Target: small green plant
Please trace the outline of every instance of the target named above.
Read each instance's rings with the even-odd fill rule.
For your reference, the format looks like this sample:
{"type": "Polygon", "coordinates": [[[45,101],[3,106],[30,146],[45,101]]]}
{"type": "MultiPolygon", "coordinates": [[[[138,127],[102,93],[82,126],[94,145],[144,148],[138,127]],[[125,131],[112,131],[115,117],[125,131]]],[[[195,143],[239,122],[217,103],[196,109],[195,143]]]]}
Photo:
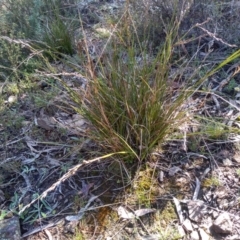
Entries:
{"type": "Polygon", "coordinates": [[[233,94],[235,91],[235,89],[239,86],[235,79],[231,79],[227,85],[225,86],[227,87],[224,87],[223,91],[229,94],[233,94]]]}
{"type": "Polygon", "coordinates": [[[47,91],[39,91],[35,93],[30,93],[31,98],[32,97],[34,105],[39,108],[46,107],[48,107],[51,103],[51,102],[58,93],[60,91],[56,88],[58,87],[53,87],[47,91]]]}
{"type": "Polygon", "coordinates": [[[4,38],[0,37],[0,70],[2,74],[1,74],[3,78],[1,79],[0,77],[0,81],[5,81],[7,80],[12,82],[16,81],[20,79],[19,68],[20,65],[24,58],[20,44],[15,43],[11,40],[13,36],[12,33],[10,38],[4,38]]]}
{"type": "Polygon", "coordinates": [[[4,219],[8,214],[9,213],[5,210],[1,210],[0,208],[0,221],[4,219]]]}
{"type": "MultiPolygon", "coordinates": [[[[19,204],[21,198],[22,197],[17,194],[19,193],[14,193],[14,195],[11,199],[11,203],[9,207],[12,212],[18,214],[25,224],[26,223],[33,223],[38,220],[41,219],[43,219],[55,214],[55,210],[53,209],[57,206],[51,207],[51,206],[47,201],[46,199],[42,199],[37,201],[36,203],[32,205],[32,207],[19,214],[19,211],[23,208],[23,204],[19,204]]],[[[32,195],[32,198],[35,199],[39,197],[39,195],[40,194],[36,193],[32,195]]]]}
{"type": "Polygon", "coordinates": [[[74,195],[73,204],[73,208],[74,212],[78,213],[80,209],[84,206],[85,206],[86,202],[81,196],[77,195],[75,197],[74,195]]]}
{"type": "MultiPolygon", "coordinates": [[[[34,204],[31,206],[33,207],[27,210],[26,209],[26,213],[23,213],[21,217],[22,217],[24,223],[31,222],[29,223],[33,223],[39,219],[43,219],[46,218],[55,213],[54,209],[51,206],[45,199],[40,199],[42,200],[39,200],[34,204]]],[[[33,198],[37,198],[40,196],[37,193],[32,196],[33,198]]]]}
{"type": "Polygon", "coordinates": [[[230,132],[225,129],[223,124],[216,122],[209,122],[204,128],[203,132],[207,135],[207,137],[211,139],[218,140],[226,138],[226,133],[228,132],[230,132]]]}
{"type": "Polygon", "coordinates": [[[44,6],[43,1],[35,0],[8,0],[3,3],[4,7],[1,6],[2,23],[3,29],[2,27],[1,31],[4,35],[8,35],[9,31],[14,30],[14,36],[19,35],[19,31],[22,34],[27,38],[35,38],[41,36],[41,10],[44,6]]]}
{"type": "Polygon", "coordinates": [[[198,126],[193,133],[189,134],[189,138],[188,145],[191,150],[197,149],[202,139],[206,139],[214,141],[219,141],[227,139],[227,137],[231,134],[237,134],[240,130],[235,127],[227,125],[223,123],[222,124],[223,120],[222,118],[204,117],[200,116],[196,116],[197,124],[198,126]],[[201,138],[199,138],[199,135],[201,135],[201,138]]]}
{"type": "Polygon", "coordinates": [[[212,177],[204,179],[203,183],[201,184],[205,187],[220,186],[220,182],[218,178],[213,176],[212,177]]]}
{"type": "Polygon", "coordinates": [[[76,230],[76,231],[72,239],[75,240],[84,240],[85,239],[83,234],[82,234],[80,230],[76,230]]]}
{"type": "Polygon", "coordinates": [[[240,177],[240,168],[236,169],[236,172],[239,177],[240,177]]]}
{"type": "Polygon", "coordinates": [[[58,16],[62,15],[66,17],[70,17],[70,13],[72,18],[77,14],[76,8],[70,5],[66,7],[63,7],[67,5],[61,0],[6,0],[8,1],[3,0],[3,2],[0,11],[0,18],[2,26],[0,32],[4,35],[9,36],[9,32],[13,31],[13,35],[16,37],[20,32],[24,38],[35,40],[41,40],[46,27],[52,21],[52,17],[56,15],[58,16]]]}
{"type": "Polygon", "coordinates": [[[154,172],[152,169],[146,168],[138,173],[137,180],[135,180],[134,185],[134,194],[137,198],[137,200],[140,206],[142,205],[150,207],[153,200],[157,197],[159,193],[158,188],[158,182],[154,172]]]}
{"type": "Polygon", "coordinates": [[[158,210],[155,215],[155,223],[153,224],[154,230],[159,237],[158,239],[163,240],[169,240],[169,239],[173,240],[182,239],[182,238],[178,230],[174,224],[171,224],[179,217],[177,217],[174,204],[170,202],[166,202],[166,204],[163,209],[162,211],[158,210]]]}
{"type": "Polygon", "coordinates": [[[64,23],[62,19],[57,15],[56,14],[56,19],[52,21],[48,28],[46,29],[45,34],[43,40],[50,48],[53,52],[60,53],[68,54],[72,55],[74,52],[72,36],[69,28],[66,23],[64,23]]]}
{"type": "Polygon", "coordinates": [[[39,52],[28,44],[28,42],[21,39],[21,33],[16,40],[12,34],[11,37],[2,36],[4,37],[0,37],[0,83],[2,82],[1,92],[6,98],[10,95],[16,95],[35,88],[37,87],[37,83],[40,79],[36,75],[36,70],[42,70],[46,62],[39,52]]]}
{"type": "Polygon", "coordinates": [[[160,236],[159,240],[170,240],[168,239],[175,240],[182,239],[182,238],[181,234],[180,234],[178,229],[175,227],[170,225],[165,228],[163,228],[159,227],[158,231],[159,231],[160,236]]]}

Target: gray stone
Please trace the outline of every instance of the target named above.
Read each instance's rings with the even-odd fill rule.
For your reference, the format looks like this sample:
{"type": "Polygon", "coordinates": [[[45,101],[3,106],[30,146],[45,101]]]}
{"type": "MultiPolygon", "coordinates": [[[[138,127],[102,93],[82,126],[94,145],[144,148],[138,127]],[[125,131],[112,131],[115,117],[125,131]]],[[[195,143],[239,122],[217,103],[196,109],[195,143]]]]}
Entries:
{"type": "Polygon", "coordinates": [[[193,230],[193,228],[190,220],[189,219],[185,219],[183,223],[182,224],[184,229],[188,232],[192,232],[193,230]]]}
{"type": "Polygon", "coordinates": [[[195,229],[195,231],[191,232],[190,237],[191,235],[191,240],[199,240],[200,238],[198,233],[195,229]]]}
{"type": "Polygon", "coordinates": [[[214,210],[212,213],[213,218],[216,219],[218,217],[219,213],[217,210],[214,210]]]}
{"type": "Polygon", "coordinates": [[[223,165],[226,166],[232,166],[233,165],[232,161],[228,158],[226,158],[221,161],[223,161],[223,165]]]}
{"type": "MultiPolygon", "coordinates": [[[[236,152],[233,157],[233,158],[236,162],[240,163],[240,152],[236,152]]],[[[240,144],[238,142],[238,144],[240,148],[240,144]]]]}
{"type": "Polygon", "coordinates": [[[216,233],[222,234],[220,233],[226,234],[230,234],[232,231],[233,226],[232,222],[228,213],[225,212],[220,214],[219,215],[215,221],[214,222],[211,228],[212,228],[212,230],[216,233]]]}
{"type": "Polygon", "coordinates": [[[183,238],[185,236],[185,232],[182,226],[177,226],[178,231],[181,238],[183,238]]]}
{"type": "Polygon", "coordinates": [[[188,209],[189,213],[189,218],[193,221],[200,223],[202,219],[204,214],[205,214],[207,208],[203,201],[198,200],[192,201],[194,200],[190,201],[187,204],[188,209]]]}
{"type": "Polygon", "coordinates": [[[18,217],[14,217],[0,221],[0,239],[3,240],[20,240],[21,238],[20,226],[18,217]]]}
{"type": "Polygon", "coordinates": [[[210,240],[210,236],[201,228],[197,231],[199,231],[199,233],[201,240],[210,240]]]}

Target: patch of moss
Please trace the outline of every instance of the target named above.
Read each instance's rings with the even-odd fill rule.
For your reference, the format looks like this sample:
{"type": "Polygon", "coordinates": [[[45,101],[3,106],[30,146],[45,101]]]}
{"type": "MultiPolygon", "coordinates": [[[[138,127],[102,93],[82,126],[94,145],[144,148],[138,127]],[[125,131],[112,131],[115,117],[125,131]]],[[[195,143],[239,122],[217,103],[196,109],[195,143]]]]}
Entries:
{"type": "Polygon", "coordinates": [[[151,169],[147,168],[147,169],[140,171],[138,177],[137,181],[135,183],[135,194],[140,205],[145,205],[149,206],[151,205],[151,201],[157,197],[159,192],[158,189],[158,184],[156,174],[153,169],[151,169]]]}
{"type": "Polygon", "coordinates": [[[75,240],[84,240],[85,238],[83,234],[80,230],[76,230],[76,231],[72,239],[75,240]]]}
{"type": "Polygon", "coordinates": [[[174,206],[171,202],[168,202],[161,213],[161,218],[164,219],[165,222],[168,223],[176,219],[177,219],[177,217],[174,206]]]}
{"type": "Polygon", "coordinates": [[[220,186],[220,182],[218,178],[213,176],[209,178],[207,178],[202,182],[202,186],[205,187],[220,186]]]}
{"type": "Polygon", "coordinates": [[[154,227],[155,225],[155,230],[160,237],[159,239],[164,240],[173,239],[175,240],[180,239],[182,238],[175,226],[172,226],[171,223],[177,219],[177,217],[173,203],[168,201],[164,207],[162,211],[157,211],[157,213],[155,215],[155,222],[154,227]]]}

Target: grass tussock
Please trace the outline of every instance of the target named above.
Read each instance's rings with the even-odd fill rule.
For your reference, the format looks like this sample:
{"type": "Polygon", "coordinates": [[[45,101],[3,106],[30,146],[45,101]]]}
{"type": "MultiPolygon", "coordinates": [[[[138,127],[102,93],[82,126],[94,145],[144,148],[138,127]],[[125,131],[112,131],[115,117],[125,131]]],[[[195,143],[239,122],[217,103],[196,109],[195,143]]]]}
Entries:
{"type": "Polygon", "coordinates": [[[43,41],[48,45],[52,52],[68,54],[72,55],[74,52],[72,35],[70,33],[70,29],[68,29],[67,25],[58,17],[56,17],[56,19],[52,21],[48,29],[46,29],[43,41]]]}
{"type": "Polygon", "coordinates": [[[201,67],[197,68],[192,75],[181,84],[182,70],[187,64],[182,64],[178,74],[174,74],[173,78],[170,73],[174,64],[178,64],[175,58],[174,49],[180,39],[179,32],[180,21],[176,14],[168,24],[164,23],[164,29],[165,37],[161,46],[156,55],[149,54],[147,40],[143,41],[138,38],[138,32],[134,20],[130,17],[122,18],[123,24],[123,35],[117,30],[117,41],[114,37],[110,43],[108,53],[101,55],[101,60],[96,64],[91,60],[89,52],[87,65],[90,77],[88,89],[83,102],[79,101],[79,96],[71,91],[74,101],[79,105],[75,108],[79,112],[84,113],[85,117],[91,122],[93,127],[90,133],[90,137],[97,141],[108,152],[120,152],[124,151],[128,155],[127,159],[137,159],[140,161],[144,160],[153,150],[157,145],[163,143],[170,134],[174,132],[183,122],[187,120],[183,107],[190,95],[194,93],[208,77],[212,75],[225,65],[239,56],[239,51],[236,52],[217,66],[200,77],[201,67]]]}
{"type": "MultiPolygon", "coordinates": [[[[185,120],[184,113],[181,108],[189,93],[183,89],[174,89],[175,80],[169,78],[169,72],[171,67],[171,63],[173,46],[176,37],[178,25],[176,22],[172,22],[170,27],[166,32],[166,40],[163,46],[153,60],[149,61],[149,56],[140,43],[137,48],[134,44],[126,45],[122,48],[115,41],[112,46],[111,56],[104,58],[92,76],[86,96],[84,107],[79,110],[84,112],[86,118],[95,126],[91,136],[108,151],[113,152],[125,151],[130,158],[136,158],[141,161],[146,158],[156,145],[163,142],[170,133],[185,120]]],[[[75,95],[75,103],[77,99],[75,95]]]]}

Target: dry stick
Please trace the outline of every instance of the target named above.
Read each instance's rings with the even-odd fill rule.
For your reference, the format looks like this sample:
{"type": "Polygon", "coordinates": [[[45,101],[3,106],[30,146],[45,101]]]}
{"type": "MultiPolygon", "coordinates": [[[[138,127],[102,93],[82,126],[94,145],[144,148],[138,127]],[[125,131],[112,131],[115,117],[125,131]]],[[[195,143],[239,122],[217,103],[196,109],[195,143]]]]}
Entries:
{"type": "Polygon", "coordinates": [[[66,180],[70,177],[74,175],[81,167],[89,165],[96,162],[100,162],[100,160],[110,157],[117,154],[126,154],[126,152],[124,151],[121,152],[113,153],[105,155],[101,157],[98,157],[94,159],[86,161],[85,159],[83,162],[83,163],[77,165],[72,168],[65,174],[55,183],[41,194],[39,197],[33,200],[19,211],[19,215],[22,213],[34,203],[38,200],[41,199],[42,199],[47,196],[48,193],[53,190],[60,184],[66,180]]]}
{"type": "Polygon", "coordinates": [[[33,230],[27,232],[22,235],[22,239],[23,238],[27,237],[36,233],[47,229],[63,223],[63,222],[62,218],[61,220],[59,220],[55,222],[51,222],[48,224],[41,226],[38,227],[33,229],[33,230]]]}
{"type": "Polygon", "coordinates": [[[184,219],[182,210],[179,200],[177,198],[173,197],[173,199],[176,209],[179,219],[180,224],[182,224],[184,219]]]}
{"type": "Polygon", "coordinates": [[[197,200],[200,189],[201,183],[197,177],[196,178],[196,187],[192,198],[193,200],[197,200]]]}
{"type": "Polygon", "coordinates": [[[230,44],[224,41],[220,38],[216,37],[215,34],[210,32],[206,29],[200,26],[202,24],[196,24],[196,26],[205,32],[211,37],[215,40],[220,42],[230,47],[236,47],[238,46],[234,44],[230,44]]]}
{"type": "Polygon", "coordinates": [[[93,201],[99,197],[100,196],[92,196],[88,201],[85,207],[82,207],[79,212],[75,215],[71,215],[66,217],[65,219],[68,221],[78,221],[82,219],[85,213],[89,208],[90,205],[93,201]]]}
{"type": "Polygon", "coordinates": [[[218,94],[211,91],[205,91],[207,92],[201,91],[195,91],[201,93],[211,94],[215,96],[223,101],[227,103],[232,107],[240,112],[240,108],[235,105],[229,101],[227,100],[223,97],[219,95],[218,94]]]}

